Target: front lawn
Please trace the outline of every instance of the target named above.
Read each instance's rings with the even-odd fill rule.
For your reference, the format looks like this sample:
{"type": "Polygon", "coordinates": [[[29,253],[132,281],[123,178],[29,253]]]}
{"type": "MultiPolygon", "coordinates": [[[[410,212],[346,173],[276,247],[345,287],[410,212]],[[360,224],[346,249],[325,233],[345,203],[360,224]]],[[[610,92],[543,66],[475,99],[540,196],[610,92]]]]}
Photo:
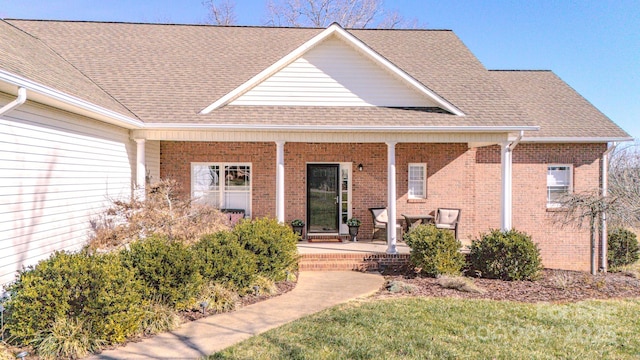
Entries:
{"type": "Polygon", "coordinates": [[[209,359],[421,359],[432,358],[471,359],[511,359],[516,358],[539,359],[600,359],[605,358],[626,359],[637,358],[640,353],[640,316],[640,300],[595,300],[563,304],[536,303],[532,304],[503,301],[438,298],[399,298],[401,299],[354,302],[333,308],[262,334],[209,357],[209,359]]]}

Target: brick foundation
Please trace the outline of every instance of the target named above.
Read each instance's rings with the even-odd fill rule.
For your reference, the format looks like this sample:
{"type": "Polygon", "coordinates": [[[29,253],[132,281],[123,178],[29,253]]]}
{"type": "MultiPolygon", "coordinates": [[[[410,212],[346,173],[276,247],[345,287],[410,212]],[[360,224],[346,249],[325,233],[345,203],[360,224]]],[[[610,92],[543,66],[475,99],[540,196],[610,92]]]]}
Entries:
{"type": "MultiPolygon", "coordinates": [[[[396,145],[397,213],[432,213],[439,207],[453,207],[462,209],[459,230],[460,240],[467,245],[481,233],[500,226],[500,196],[501,182],[500,147],[494,146],[468,149],[467,144],[439,144],[401,143],[396,145]],[[427,163],[427,198],[423,200],[410,200],[407,196],[407,181],[408,163],[427,163]]],[[[527,232],[539,246],[545,267],[589,271],[589,235],[587,229],[562,228],[554,223],[555,212],[546,209],[546,177],[548,164],[573,164],[574,191],[578,192],[600,188],[600,157],[607,147],[603,144],[519,144],[513,153],[513,224],[516,229],[527,232]]],[[[285,214],[287,221],[306,218],[306,164],[316,162],[338,163],[353,162],[352,214],[363,221],[358,238],[366,241],[372,237],[372,220],[368,208],[386,206],[387,192],[387,145],[379,143],[334,144],[330,143],[285,143],[285,214]],[[363,164],[363,171],[355,170],[356,164],[363,164]]],[[[161,141],[161,177],[177,179],[183,186],[183,194],[188,196],[190,192],[190,162],[248,162],[252,164],[252,208],[254,217],[275,217],[276,143],[230,143],[161,141]]]]}

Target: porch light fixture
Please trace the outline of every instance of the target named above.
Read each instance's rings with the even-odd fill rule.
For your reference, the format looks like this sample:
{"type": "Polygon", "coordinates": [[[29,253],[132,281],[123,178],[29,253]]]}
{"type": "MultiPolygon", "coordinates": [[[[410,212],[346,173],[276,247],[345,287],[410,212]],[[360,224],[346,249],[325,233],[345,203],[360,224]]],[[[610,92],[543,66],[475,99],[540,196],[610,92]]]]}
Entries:
{"type": "Polygon", "coordinates": [[[358,171],[361,171],[359,172],[363,171],[363,165],[361,162],[357,167],[358,171]]]}

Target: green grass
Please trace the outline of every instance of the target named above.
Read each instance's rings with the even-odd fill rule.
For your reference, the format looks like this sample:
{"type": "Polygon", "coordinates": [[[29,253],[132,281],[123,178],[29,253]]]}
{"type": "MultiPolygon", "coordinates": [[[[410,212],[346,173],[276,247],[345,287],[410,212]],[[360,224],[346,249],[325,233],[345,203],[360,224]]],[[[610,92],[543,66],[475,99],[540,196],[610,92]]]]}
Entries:
{"type": "Polygon", "coordinates": [[[484,300],[407,298],[394,300],[350,303],[333,308],[254,337],[222,352],[211,355],[209,359],[468,359],[512,359],[516,358],[537,359],[637,359],[640,354],[640,300],[590,301],[567,304],[530,304],[484,300]]]}

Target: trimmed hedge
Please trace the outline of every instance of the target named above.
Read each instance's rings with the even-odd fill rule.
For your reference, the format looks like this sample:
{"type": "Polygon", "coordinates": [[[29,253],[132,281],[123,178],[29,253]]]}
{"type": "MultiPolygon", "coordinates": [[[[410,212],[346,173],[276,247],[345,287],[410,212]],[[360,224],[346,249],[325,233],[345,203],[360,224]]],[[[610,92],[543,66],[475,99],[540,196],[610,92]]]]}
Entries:
{"type": "Polygon", "coordinates": [[[121,255],[122,262],[126,268],[130,269],[144,285],[143,297],[148,300],[162,303],[178,310],[188,309],[194,307],[201,289],[204,283],[199,271],[197,258],[187,245],[158,236],[153,236],[146,239],[137,241],[131,244],[130,250],[122,250],[121,255]]]}
{"type": "Polygon", "coordinates": [[[134,272],[122,266],[116,254],[93,256],[82,253],[55,252],[50,258],[21,272],[16,282],[7,287],[11,298],[5,303],[6,311],[6,328],[11,339],[17,343],[37,346],[42,339],[46,338],[56,320],[72,318],[91,327],[92,337],[112,343],[118,343],[135,334],[138,329],[142,314],[140,307],[142,300],[140,293],[142,286],[134,277],[134,272]]]}
{"type": "Polygon", "coordinates": [[[411,249],[410,261],[414,267],[421,268],[420,273],[429,276],[435,276],[444,274],[453,275],[459,275],[465,263],[464,255],[460,252],[461,244],[449,230],[439,229],[432,225],[421,225],[416,227],[404,235],[404,240],[411,249]]]}
{"type": "Polygon", "coordinates": [[[274,219],[263,218],[252,221],[246,220],[239,222],[232,231],[232,234],[237,237],[240,244],[247,250],[256,255],[257,269],[259,273],[275,281],[286,280],[286,272],[296,270],[298,257],[297,250],[297,245],[298,237],[289,226],[279,223],[274,219]]]}
{"type": "Polygon", "coordinates": [[[240,244],[236,235],[227,231],[223,231],[205,236],[192,247],[198,262],[199,272],[207,282],[214,282],[222,284],[226,287],[244,293],[249,290],[257,274],[257,259],[256,255],[246,249],[240,244]]]}
{"type": "Polygon", "coordinates": [[[480,239],[472,242],[469,255],[470,271],[478,276],[486,278],[508,280],[533,280],[539,277],[542,268],[542,264],[539,250],[536,244],[532,241],[530,236],[525,233],[513,229],[506,232],[499,230],[493,230],[487,234],[482,234],[480,239]]]}
{"type": "Polygon", "coordinates": [[[607,252],[608,263],[610,267],[617,267],[631,264],[639,260],[639,246],[636,234],[624,228],[616,228],[608,231],[608,254],[607,252]]]}

